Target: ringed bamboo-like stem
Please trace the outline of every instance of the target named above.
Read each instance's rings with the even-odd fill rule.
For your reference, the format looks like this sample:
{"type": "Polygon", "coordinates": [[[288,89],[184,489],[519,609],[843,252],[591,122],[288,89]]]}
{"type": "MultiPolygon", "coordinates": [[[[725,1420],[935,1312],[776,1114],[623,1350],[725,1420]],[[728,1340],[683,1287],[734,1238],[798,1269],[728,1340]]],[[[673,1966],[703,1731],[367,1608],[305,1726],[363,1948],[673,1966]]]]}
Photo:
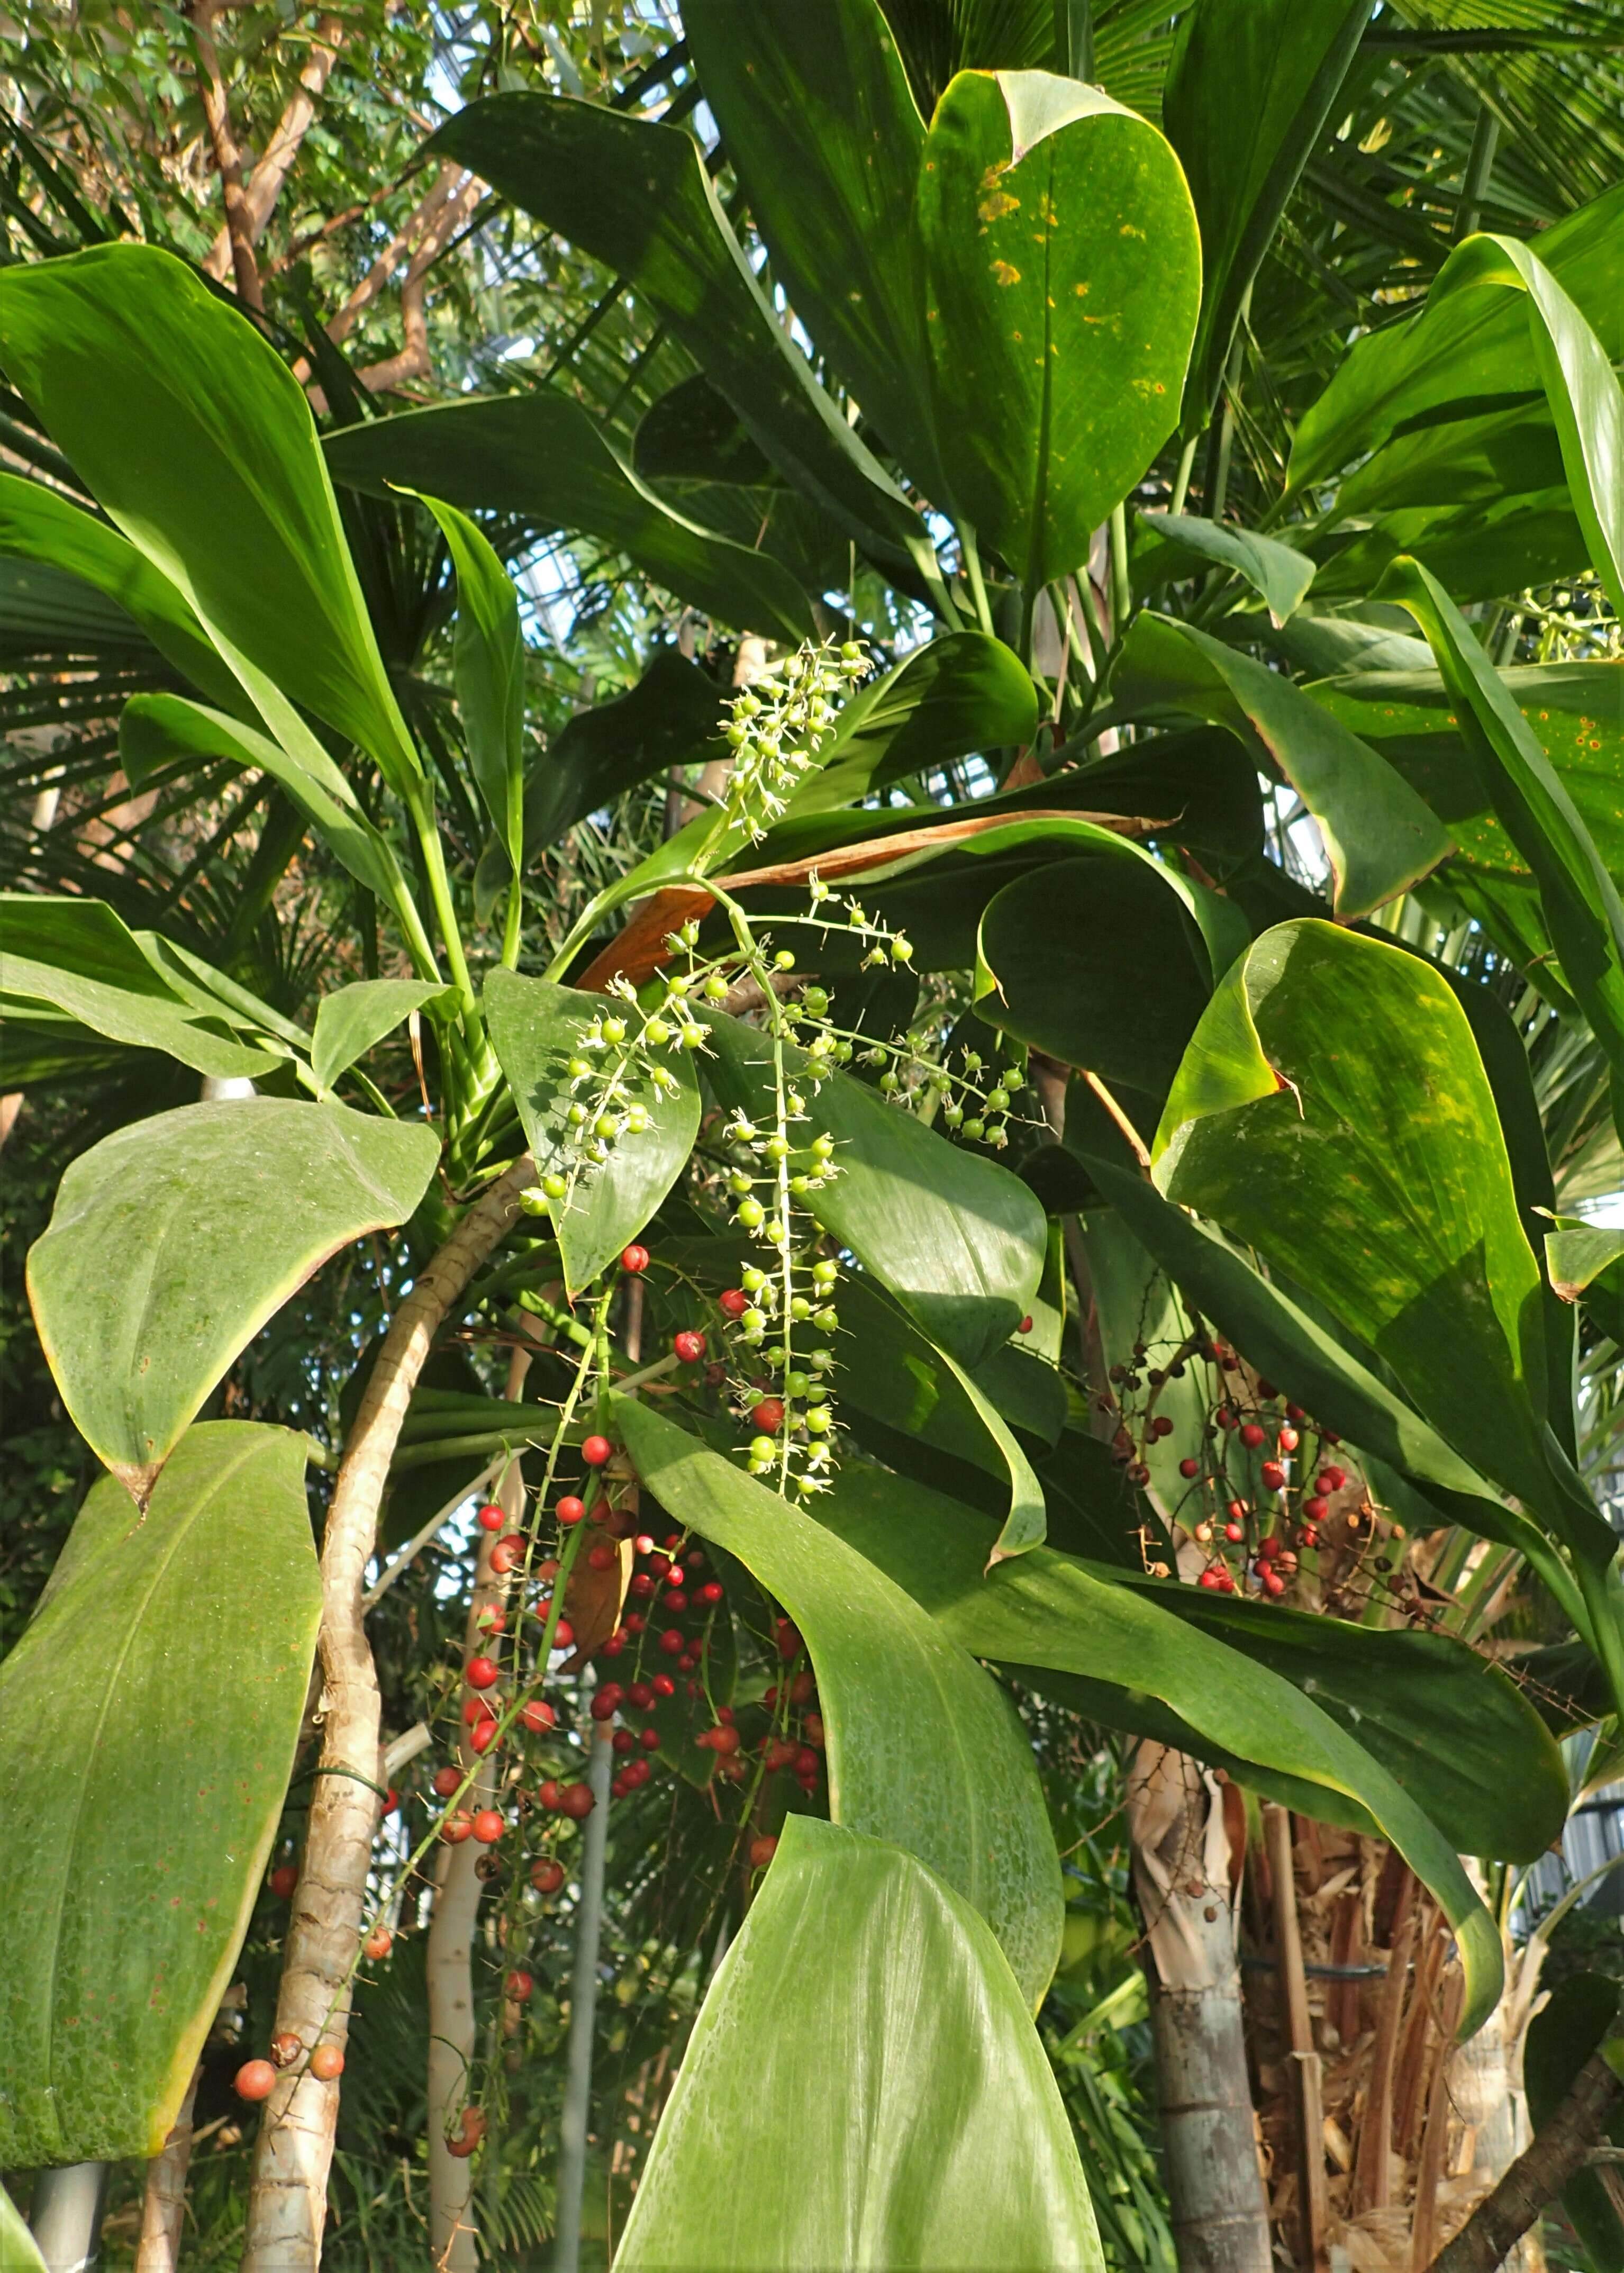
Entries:
{"type": "MultiPolygon", "coordinates": [[[[371,1372],[339,1473],[321,1549],[324,1607],[319,1647],[326,1698],[321,1772],[314,1780],[299,1885],[290,1909],[275,2028],[311,2048],[320,2037],[343,2047],[378,1812],[379,1690],[364,1624],[363,1583],[392,1457],[412,1394],[441,1324],[520,1212],[520,1195],[535,1182],[535,1164],[526,1153],[475,1202],[400,1306],[371,1372]]],[[[312,2273],[319,2262],[339,2101],[338,2082],[321,2082],[301,2062],[286,2073],[264,2106],[246,2220],[243,2273],[312,2273]]]]}

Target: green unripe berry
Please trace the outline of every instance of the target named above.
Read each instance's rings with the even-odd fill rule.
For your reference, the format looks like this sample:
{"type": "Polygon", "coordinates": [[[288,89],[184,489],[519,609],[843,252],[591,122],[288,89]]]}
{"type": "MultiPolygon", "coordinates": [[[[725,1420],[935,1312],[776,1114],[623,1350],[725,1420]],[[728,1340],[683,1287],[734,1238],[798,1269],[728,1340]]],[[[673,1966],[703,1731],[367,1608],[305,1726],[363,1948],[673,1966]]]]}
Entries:
{"type": "Polygon", "coordinates": [[[793,968],[795,961],[794,952],[787,949],[781,949],[775,952],[773,958],[774,967],[781,971],[788,971],[793,968]]]}
{"type": "Polygon", "coordinates": [[[617,1130],[617,1123],[613,1114],[605,1113],[599,1115],[595,1124],[595,1133],[599,1138],[606,1140],[613,1138],[617,1130]]]}
{"type": "Polygon", "coordinates": [[[833,1414],[825,1405],[810,1407],[805,1416],[805,1424],[810,1435],[816,1436],[827,1435],[833,1426],[833,1414]]]}
{"type": "Polygon", "coordinates": [[[984,1136],[984,1124],[980,1118],[973,1118],[964,1121],[962,1130],[963,1136],[969,1141],[980,1141],[984,1136]]]}
{"type": "Polygon", "coordinates": [[[558,1172],[550,1172],[543,1178],[543,1189],[549,1199],[558,1200],[565,1197],[568,1189],[567,1178],[558,1172]]]}
{"type": "Polygon", "coordinates": [[[1008,1091],[1001,1086],[996,1086],[988,1092],[985,1102],[988,1112],[994,1114],[1000,1114],[1007,1110],[1010,1101],[1008,1091]]]}
{"type": "Polygon", "coordinates": [[[714,1002],[719,1002],[725,1000],[730,991],[729,984],[725,977],[719,971],[713,971],[705,981],[704,993],[707,999],[714,1002]]]}
{"type": "Polygon", "coordinates": [[[805,989],[802,998],[803,1008],[811,1015],[816,1016],[821,1016],[827,1009],[829,999],[827,990],[819,985],[811,985],[805,989]]]}
{"type": "Polygon", "coordinates": [[[945,1123],[949,1129],[958,1129],[963,1121],[964,1116],[962,1106],[951,1102],[943,1108],[942,1117],[945,1123]]]}
{"type": "Polygon", "coordinates": [[[812,1264],[811,1275],[814,1284],[820,1287],[833,1286],[838,1279],[839,1267],[834,1259],[825,1257],[818,1260],[812,1264]]]}
{"type": "Polygon", "coordinates": [[[741,1315],[740,1326],[747,1336],[759,1340],[766,1330],[767,1321],[765,1314],[758,1308],[752,1307],[741,1315]]]}
{"type": "Polygon", "coordinates": [[[774,1438],[762,1435],[752,1438],[749,1450],[752,1459],[760,1461],[764,1464],[771,1462],[776,1456],[777,1447],[774,1438]]]}
{"type": "Polygon", "coordinates": [[[626,1031],[625,1021],[617,1016],[610,1016],[603,1019],[602,1031],[605,1040],[612,1045],[617,1045],[625,1041],[626,1031]]]}
{"type": "Polygon", "coordinates": [[[787,1158],[791,1149],[788,1140],[781,1134],[775,1134],[766,1141],[765,1151],[767,1157],[775,1162],[780,1162],[787,1158]]]}
{"type": "Polygon", "coordinates": [[[816,1348],[809,1354],[807,1362],[814,1372],[820,1373],[828,1370],[834,1364],[834,1353],[827,1348],[816,1348]]]}
{"type": "Polygon", "coordinates": [[[786,1374],[784,1384],[787,1394],[793,1399],[805,1399],[811,1386],[810,1377],[800,1369],[792,1369],[786,1374]]]}
{"type": "Polygon", "coordinates": [[[767,1282],[765,1274],[756,1266],[746,1266],[740,1274],[740,1284],[745,1291],[752,1293],[759,1292],[767,1282]]]}
{"type": "Polygon", "coordinates": [[[578,1101],[573,1103],[568,1106],[566,1117],[571,1125],[578,1128],[584,1127],[588,1117],[586,1106],[578,1101]]]}
{"type": "Polygon", "coordinates": [[[900,1086],[899,1078],[894,1070],[889,1069],[879,1076],[878,1085],[881,1092],[887,1095],[894,1094],[900,1086]]]}
{"type": "Polygon", "coordinates": [[[572,1080],[580,1080],[589,1076],[593,1069],[588,1061],[579,1056],[571,1059],[568,1065],[568,1075],[572,1080]]]}
{"type": "Polygon", "coordinates": [[[826,1160],[833,1155],[835,1148],[834,1137],[826,1132],[815,1136],[811,1148],[813,1154],[819,1160],[826,1160]]]}
{"type": "Polygon", "coordinates": [[[904,937],[898,937],[893,941],[890,950],[893,963],[905,964],[912,960],[915,950],[910,941],[904,937]]]}
{"type": "Polygon", "coordinates": [[[540,1216],[548,1213],[548,1204],[544,1193],[539,1189],[533,1188],[520,1193],[519,1204],[523,1213],[532,1216],[540,1216]]]}
{"type": "Polygon", "coordinates": [[[797,1320],[804,1320],[809,1318],[812,1313],[812,1304],[804,1296],[792,1296],[790,1307],[790,1317],[797,1320]]]}
{"type": "Polygon", "coordinates": [[[760,1202],[751,1197],[740,1200],[737,1212],[737,1220],[744,1229],[753,1231],[760,1227],[765,1219],[765,1211],[760,1202]]]}
{"type": "Polygon", "coordinates": [[[644,1029],[644,1038],[649,1046],[655,1047],[663,1046],[670,1041],[672,1031],[669,1022],[657,1016],[648,1017],[644,1029]]]}
{"type": "Polygon", "coordinates": [[[625,1127],[628,1133],[637,1135],[644,1134],[649,1127],[649,1117],[646,1107],[636,1102],[627,1107],[625,1127]]]}
{"type": "Polygon", "coordinates": [[[691,1023],[684,1027],[681,1033],[681,1043],[683,1047],[690,1051],[696,1051],[703,1047],[705,1040],[705,1029],[700,1024],[691,1023]]]}

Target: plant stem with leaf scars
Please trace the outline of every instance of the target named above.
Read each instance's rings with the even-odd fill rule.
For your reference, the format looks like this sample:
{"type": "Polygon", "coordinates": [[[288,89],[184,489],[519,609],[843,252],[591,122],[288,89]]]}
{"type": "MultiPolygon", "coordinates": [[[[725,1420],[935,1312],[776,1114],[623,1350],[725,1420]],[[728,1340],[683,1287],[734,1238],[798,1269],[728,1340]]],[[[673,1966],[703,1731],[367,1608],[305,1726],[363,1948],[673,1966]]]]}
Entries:
{"type": "MultiPolygon", "coordinates": [[[[365,1631],[363,1586],[391,1460],[411,1398],[439,1326],[520,1213],[520,1195],[535,1183],[535,1164],[526,1153],[474,1203],[400,1306],[375,1362],[339,1473],[321,1550],[324,1607],[320,1644],[326,1708],[322,1759],[314,1782],[299,1885],[291,1905],[275,2030],[296,2035],[307,2050],[322,2036],[342,2049],[379,1804],[377,1792],[381,1700],[365,1631]]],[[[248,2208],[243,2273],[314,2273],[319,2261],[339,2101],[337,2081],[321,2082],[301,2062],[284,2075],[265,2106],[248,2208]]]]}
{"type": "Polygon", "coordinates": [[[1526,2149],[1452,2240],[1433,2259],[1428,2273],[1492,2273],[1584,2164],[1604,2134],[1606,2120],[1623,2088],[1611,2067],[1603,2047],[1582,2066],[1567,2096],[1526,2149]]]}

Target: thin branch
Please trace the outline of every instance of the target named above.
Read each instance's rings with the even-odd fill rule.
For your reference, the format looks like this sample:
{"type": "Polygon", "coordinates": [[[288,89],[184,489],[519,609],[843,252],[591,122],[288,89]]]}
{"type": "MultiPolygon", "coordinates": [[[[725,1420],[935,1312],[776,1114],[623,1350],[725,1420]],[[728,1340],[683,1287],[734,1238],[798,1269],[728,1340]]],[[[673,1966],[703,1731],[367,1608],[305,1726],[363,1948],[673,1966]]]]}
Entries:
{"type": "Polygon", "coordinates": [[[1493,2273],[1546,2208],[1585,2165],[1603,2135],[1608,2117],[1623,2089],[1599,2048],[1581,2067],[1567,2097],[1455,2238],[1433,2259],[1428,2273],[1493,2273]]]}
{"type": "MultiPolygon", "coordinates": [[[[269,221],[282,187],[313,119],[345,35],[345,26],[339,16],[323,15],[311,37],[309,56],[294,93],[243,191],[243,208],[249,247],[257,245],[269,221]]],[[[221,231],[202,266],[206,273],[222,281],[233,263],[235,250],[229,227],[221,231]]]]}
{"type": "Polygon", "coordinates": [[[192,0],[188,12],[193,31],[198,88],[216,166],[222,183],[230,259],[239,298],[257,311],[263,307],[262,288],[253,251],[254,237],[243,185],[242,154],[233,129],[227,92],[213,34],[218,0],[192,0]]]}

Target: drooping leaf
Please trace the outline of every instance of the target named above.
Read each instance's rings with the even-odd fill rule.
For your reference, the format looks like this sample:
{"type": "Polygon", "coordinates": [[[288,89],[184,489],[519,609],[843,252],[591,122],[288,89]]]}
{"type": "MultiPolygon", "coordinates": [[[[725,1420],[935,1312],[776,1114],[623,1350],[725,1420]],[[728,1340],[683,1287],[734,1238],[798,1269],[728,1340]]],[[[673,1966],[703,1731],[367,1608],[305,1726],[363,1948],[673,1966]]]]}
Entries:
{"type": "Polygon", "coordinates": [[[147,635],[161,655],[214,702],[241,703],[241,688],[181,592],[125,537],[41,482],[0,472],[0,557],[45,565],[79,578],[111,601],[147,635]]]}
{"type": "Polygon", "coordinates": [[[432,981],[378,979],[356,981],[323,996],[318,1005],[311,1057],[311,1071],[321,1091],[330,1091],[341,1075],[404,1021],[415,1010],[451,993],[432,981]]]}
{"type": "Polygon", "coordinates": [[[1272,623],[1277,627],[1296,613],[1314,578],[1315,563],[1302,551],[1278,540],[1196,516],[1140,512],[1137,517],[1140,534],[1131,562],[1134,589],[1149,594],[1169,581],[1212,566],[1239,575],[1264,599],[1272,623]]]}
{"type": "Polygon", "coordinates": [[[252,324],[170,252],[128,242],[101,245],[61,259],[17,264],[0,276],[0,362],[116,525],[183,596],[279,739],[293,703],[302,704],[367,749],[398,790],[421,786],[421,769],[370,627],[304,394],[285,363],[252,324]]]}
{"type": "Polygon", "coordinates": [[[1226,726],[1254,751],[1262,770],[1280,773],[1295,788],[1319,825],[1333,872],[1335,909],[1344,918],[1368,913],[1430,872],[1449,851],[1448,838],[1433,814],[1396,772],[1286,678],[1188,626],[1146,612],[1136,618],[1128,634],[1117,683],[1117,700],[1133,714],[1184,712],[1226,726]]]}
{"type": "Polygon", "coordinates": [[[1186,436],[1199,433],[1211,416],[1238,318],[1306,162],[1314,149],[1371,12],[1371,0],[1200,0],[1179,19],[1163,96],[1163,124],[1187,175],[1200,227],[1203,268],[1201,306],[1180,424],[1186,436]]]}
{"type": "Polygon", "coordinates": [[[907,1849],[976,1907],[995,1932],[1029,2010],[1042,1999],[1059,1953],[1061,1907],[1059,1865],[1029,1747],[1008,1700],[897,1585],[827,1528],[646,1406],[619,1398],[614,1414],[641,1481],[674,1519],[736,1555],[784,1607],[805,1640],[816,1676],[827,1737],[830,1810],[834,1821],[907,1849]]]}
{"type": "Polygon", "coordinates": [[[615,2257],[621,2273],[807,2273],[807,2268],[917,2268],[920,2273],[1022,2273],[1037,2265],[1096,2273],[1104,2262],[1067,2115],[1003,1954],[975,1909],[909,1852],[851,1829],[797,1816],[787,1819],[777,1853],[707,1997],[615,2257]]]}
{"type": "Polygon", "coordinates": [[[918,221],[927,277],[927,327],[934,361],[938,432],[954,499],[1029,592],[1086,559],[1092,531],[1138,479],[1176,422],[1200,296],[1201,251],[1188,190],[1172,150],[1150,124],[1086,84],[1039,72],[965,73],[953,81],[932,117],[919,178],[918,221]]]}
{"type": "Polygon", "coordinates": [[[454,679],[471,770],[490,818],[516,874],[521,866],[523,843],[523,734],[525,703],[525,653],[516,589],[484,533],[465,514],[434,497],[421,499],[433,515],[451,551],[457,578],[457,614],[453,656],[454,679]]]}
{"type": "Polygon", "coordinates": [[[685,24],[700,78],[790,303],[887,444],[924,492],[946,503],[933,428],[922,255],[912,210],[926,130],[878,0],[831,0],[812,11],[794,0],[761,0],[748,11],[702,4],[685,24]]]}
{"type": "MultiPolygon", "coordinates": [[[[1044,1264],[1045,1229],[1042,1211],[1027,1187],[997,1164],[958,1148],[858,1082],[835,1074],[816,1091],[814,1121],[834,1137],[840,1174],[817,1195],[819,1217],[901,1302],[932,1341],[966,1368],[973,1368],[1014,1332],[1036,1294],[1044,1264]]],[[[707,1015],[717,1057],[706,1062],[707,1077],[727,1102],[763,1118],[774,1090],[771,1038],[717,1013],[707,1015]]],[[[806,1078],[805,1053],[786,1047],[788,1069],[806,1078]]]]}
{"type": "Polygon", "coordinates": [[[439,1156],[438,1140],[427,1127],[367,1117],[339,1106],[258,1099],[199,1103],[120,1129],[74,1160],[62,1180],[49,1226],[28,1254],[27,1286],[41,1339],[67,1410],[100,1459],[142,1497],[212,1388],[257,1332],[327,1257],[363,1233],[403,1223],[419,1203],[439,1156]]]}
{"type": "Polygon", "coordinates": [[[129,1048],[159,1048],[199,1073],[222,1077],[262,1077],[275,1070],[281,1058],[236,1034],[221,1005],[200,1012],[197,1001],[170,982],[106,903],[82,897],[0,893],[0,980],[11,1012],[47,1007],[72,1019],[82,1029],[129,1048]]]}
{"type": "Polygon", "coordinates": [[[813,378],[805,358],[785,336],[726,220],[692,139],[678,128],[615,113],[603,106],[572,98],[509,93],[469,104],[438,131],[430,147],[473,169],[510,200],[612,267],[650,304],[734,409],[760,450],[796,488],[805,488],[885,566],[909,574],[928,543],[917,514],[813,378]]]}
{"type": "MultiPolygon", "coordinates": [[[[700,1093],[689,1058],[679,1051],[666,1060],[677,1087],[669,1093],[655,1087],[647,1070],[647,1053],[627,1053],[618,1102],[645,1106],[648,1123],[641,1134],[621,1134],[605,1167],[582,1174],[552,1211],[567,1287],[573,1294],[590,1281],[647,1225],[687,1162],[700,1125],[700,1093]]],[[[539,1174],[572,1174],[580,1153],[566,1143],[568,1106],[575,1099],[568,1068],[593,1017],[604,1010],[603,999],[498,968],[485,979],[484,998],[492,1043],[512,1090],[539,1174]]],[[[610,997],[613,1011],[635,1024],[640,1014],[610,997]]],[[[601,1054],[601,1069],[610,1072],[617,1060],[608,1051],[601,1054]]]]}
{"type": "Polygon", "coordinates": [[[12,1826],[0,1868],[8,1931],[0,1951],[0,2007],[7,2045],[8,2089],[0,2098],[0,2156],[11,2168],[158,2154],[229,1981],[280,1814],[298,1736],[322,1595],[303,1487],[303,1446],[296,1434],[253,1424],[215,1422],[183,1437],[143,1513],[113,1477],[92,1487],[36,1614],[0,1669],[0,1765],[12,1826]],[[41,1699],[48,1697],[51,1741],[41,1743],[41,1699]]]}
{"type": "Polygon", "coordinates": [[[727,400],[702,372],[695,372],[655,400],[640,420],[632,439],[632,466],[642,479],[754,486],[769,483],[773,469],[727,400]]]}
{"type": "Polygon", "coordinates": [[[1482,1908],[1450,1844],[1381,1765],[1309,1697],[1261,1663],[1249,1662],[1149,1598],[1043,1546],[999,1564],[983,1577],[988,1522],[941,1496],[880,1471],[848,1464],[817,1504],[818,1517],[927,1610],[941,1631],[977,1655],[1027,1668],[1039,1686],[1044,1666],[1164,1701],[1234,1759],[1280,1770],[1323,1790],[1328,1803],[1351,1800],[1398,1847],[1455,1923],[1471,1980],[1466,2026],[1476,2026],[1498,1999],[1502,1976],[1499,1932],[1482,1908]]]}
{"type": "Polygon", "coordinates": [[[530,770],[524,798],[524,832],[527,863],[580,820],[642,781],[670,769],[722,756],[727,748],[719,733],[728,692],[671,647],[656,649],[640,680],[625,694],[580,712],[569,719],[530,770]]]}
{"type": "Polygon", "coordinates": [[[348,427],[326,438],[326,461],[336,480],[377,496],[394,487],[410,487],[467,508],[495,507],[531,520],[540,529],[583,531],[615,545],[658,582],[731,626],[793,641],[812,634],[812,619],[805,596],[777,561],[698,526],[662,500],[625,465],[584,406],[560,392],[545,389],[527,394],[460,400],[348,427]]]}

